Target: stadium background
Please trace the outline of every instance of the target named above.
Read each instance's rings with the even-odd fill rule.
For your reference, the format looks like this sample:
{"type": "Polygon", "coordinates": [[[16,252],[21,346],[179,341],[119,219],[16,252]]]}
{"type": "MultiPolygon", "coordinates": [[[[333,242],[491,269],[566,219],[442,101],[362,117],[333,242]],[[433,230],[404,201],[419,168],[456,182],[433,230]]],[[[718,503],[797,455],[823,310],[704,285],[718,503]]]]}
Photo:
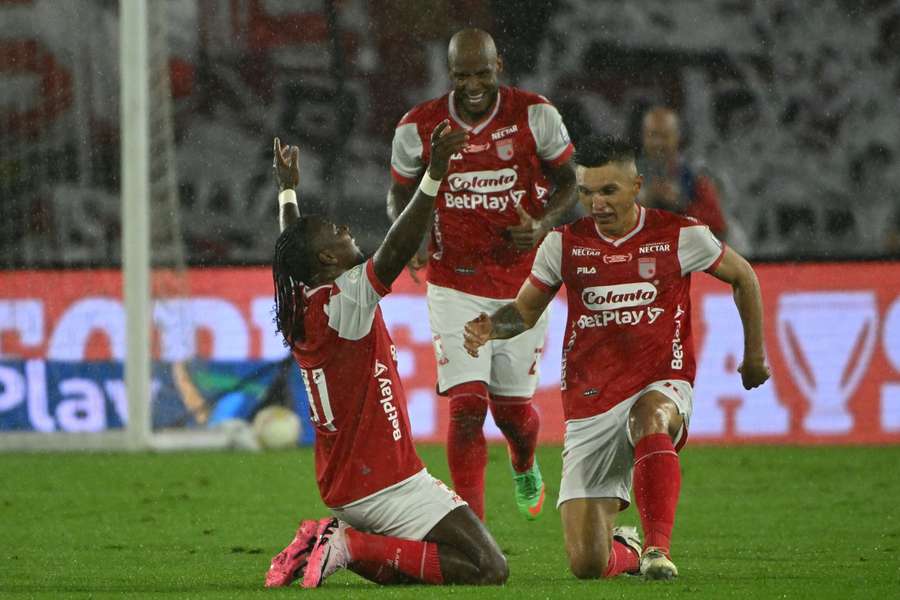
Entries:
{"type": "MultiPolygon", "coordinates": [[[[545,94],[560,108],[575,142],[589,130],[638,138],[640,116],[647,106],[660,103],[678,108],[685,124],[684,152],[716,177],[737,248],[758,263],[766,301],[768,350],[774,371],[772,383],[749,394],[733,372],[741,349],[737,318],[725,287],[697,277],[694,305],[698,355],[697,410],[692,440],[722,442],[897,443],[900,439],[900,169],[900,8],[895,2],[700,0],[692,2],[432,2],[424,12],[417,2],[230,0],[171,0],[163,3],[153,57],[162,74],[150,83],[157,110],[153,128],[153,261],[162,270],[154,279],[154,426],[200,428],[234,417],[250,418],[262,402],[292,403],[305,415],[305,394],[271,326],[271,282],[266,267],[276,231],[271,163],[271,136],[301,145],[302,201],[352,226],[363,249],[372,251],[388,226],[384,208],[393,124],[415,103],[446,91],[445,42],[458,27],[477,24],[493,33],[507,65],[505,81],[545,94]],[[184,375],[208,407],[199,409],[185,400],[184,375]]],[[[125,331],[120,276],[118,2],[109,1],[0,0],[0,431],[91,432],[120,427],[126,415],[122,382],[125,331]]],[[[404,278],[383,307],[398,347],[418,439],[440,441],[447,414],[433,390],[433,365],[422,287],[404,278]]],[[[545,442],[562,440],[557,388],[563,307],[557,300],[538,398],[545,442]]]]}

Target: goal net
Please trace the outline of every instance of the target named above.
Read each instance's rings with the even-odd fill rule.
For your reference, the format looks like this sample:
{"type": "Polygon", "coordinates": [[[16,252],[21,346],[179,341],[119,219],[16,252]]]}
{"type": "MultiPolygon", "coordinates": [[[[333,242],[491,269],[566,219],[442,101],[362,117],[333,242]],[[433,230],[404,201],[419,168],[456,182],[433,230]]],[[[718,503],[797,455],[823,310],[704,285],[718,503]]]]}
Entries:
{"type": "Polygon", "coordinates": [[[58,2],[0,0],[0,333],[0,449],[141,449],[253,445],[247,424],[263,405],[276,404],[302,405],[302,391],[270,326],[271,284],[259,269],[250,277],[251,289],[231,293],[234,302],[223,301],[216,288],[229,285],[232,269],[214,269],[199,276],[190,267],[182,208],[194,199],[196,189],[181,198],[178,172],[186,157],[178,148],[177,86],[190,85],[203,60],[194,47],[191,65],[178,59],[170,45],[183,43],[170,25],[196,16],[207,2],[158,2],[150,0],[58,2]],[[246,348],[260,347],[253,360],[246,348]]]}

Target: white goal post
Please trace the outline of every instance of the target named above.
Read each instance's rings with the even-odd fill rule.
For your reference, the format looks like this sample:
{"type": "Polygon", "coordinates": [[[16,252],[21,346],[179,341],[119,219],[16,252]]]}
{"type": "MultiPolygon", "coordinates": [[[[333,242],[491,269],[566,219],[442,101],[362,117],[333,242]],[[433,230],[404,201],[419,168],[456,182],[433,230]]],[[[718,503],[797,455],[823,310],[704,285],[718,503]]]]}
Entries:
{"type": "MultiPolygon", "coordinates": [[[[128,451],[203,448],[224,448],[233,446],[235,433],[211,429],[153,431],[151,409],[152,349],[151,328],[152,309],[151,286],[151,238],[154,234],[152,201],[157,200],[151,180],[153,153],[159,153],[166,160],[173,161],[173,148],[152,148],[151,135],[159,135],[159,123],[151,124],[151,110],[165,109],[161,117],[171,120],[171,107],[153,97],[151,87],[152,77],[165,80],[157,94],[169,95],[167,75],[154,72],[155,60],[165,62],[165,3],[152,0],[119,0],[119,21],[120,149],[121,169],[122,283],[127,337],[124,370],[128,417],[124,428],[93,433],[51,432],[46,433],[10,431],[0,433],[0,450],[57,451],[128,451]]],[[[177,223],[177,195],[171,192],[159,212],[171,214],[177,223]]],[[[174,172],[169,170],[165,185],[174,186],[174,172]]],[[[175,263],[184,261],[181,248],[175,250],[175,263]]],[[[172,144],[169,121],[164,143],[172,144]]]]}

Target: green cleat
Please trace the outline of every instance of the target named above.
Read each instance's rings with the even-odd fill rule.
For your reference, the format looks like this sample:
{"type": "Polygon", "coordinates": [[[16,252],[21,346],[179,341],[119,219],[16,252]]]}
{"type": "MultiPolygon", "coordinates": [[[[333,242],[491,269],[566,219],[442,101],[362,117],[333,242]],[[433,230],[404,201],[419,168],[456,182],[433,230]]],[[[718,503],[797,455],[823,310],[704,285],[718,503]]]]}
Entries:
{"type": "Polygon", "coordinates": [[[516,502],[520,513],[528,520],[536,520],[541,514],[545,498],[545,486],[536,459],[532,467],[524,473],[514,473],[515,493],[516,502]]]}

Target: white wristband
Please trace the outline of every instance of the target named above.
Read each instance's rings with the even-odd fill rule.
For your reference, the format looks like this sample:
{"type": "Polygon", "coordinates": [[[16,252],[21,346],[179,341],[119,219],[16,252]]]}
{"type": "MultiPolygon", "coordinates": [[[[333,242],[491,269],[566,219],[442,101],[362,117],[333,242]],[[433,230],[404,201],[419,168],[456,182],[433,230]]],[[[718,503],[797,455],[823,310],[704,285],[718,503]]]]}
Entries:
{"type": "Polygon", "coordinates": [[[432,179],[426,171],[422,178],[418,189],[425,194],[436,198],[441,182],[441,180],[432,179]]]}
{"type": "Polygon", "coordinates": [[[297,206],[297,199],[295,191],[292,189],[285,189],[278,194],[279,207],[283,208],[285,204],[291,203],[297,206]]]}

